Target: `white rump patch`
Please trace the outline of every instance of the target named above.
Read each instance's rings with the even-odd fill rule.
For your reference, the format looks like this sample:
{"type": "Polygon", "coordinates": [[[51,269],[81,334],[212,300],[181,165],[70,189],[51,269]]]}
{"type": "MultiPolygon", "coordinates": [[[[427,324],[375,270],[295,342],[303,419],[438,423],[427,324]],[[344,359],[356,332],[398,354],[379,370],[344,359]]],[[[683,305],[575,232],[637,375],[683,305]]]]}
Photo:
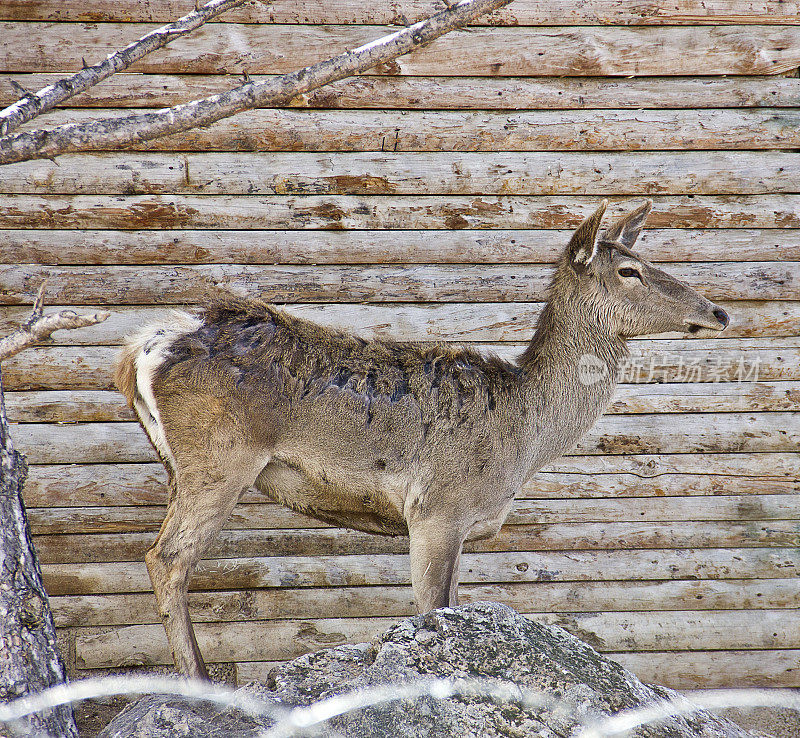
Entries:
{"type": "Polygon", "coordinates": [[[173,311],[170,315],[159,321],[149,324],[127,341],[135,353],[135,359],[137,394],[134,399],[134,407],[141,422],[152,442],[164,459],[176,470],[176,460],[167,442],[152,387],[153,375],[157,368],[163,363],[169,346],[182,336],[197,331],[204,323],[199,317],[183,311],[173,311]]]}

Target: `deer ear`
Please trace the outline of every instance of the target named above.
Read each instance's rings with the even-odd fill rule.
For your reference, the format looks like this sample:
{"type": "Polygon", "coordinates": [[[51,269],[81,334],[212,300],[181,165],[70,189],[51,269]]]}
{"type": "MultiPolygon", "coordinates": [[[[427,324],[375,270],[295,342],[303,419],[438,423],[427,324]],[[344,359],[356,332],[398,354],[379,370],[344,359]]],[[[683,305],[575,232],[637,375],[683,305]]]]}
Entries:
{"type": "Polygon", "coordinates": [[[570,261],[575,266],[583,267],[589,264],[597,253],[597,238],[602,219],[608,204],[608,200],[604,199],[596,211],[581,223],[572,236],[569,247],[570,261]]]}
{"type": "Polygon", "coordinates": [[[653,204],[653,200],[647,199],[642,205],[613,223],[603,236],[603,240],[619,242],[629,249],[633,246],[640,234],[653,204]]]}

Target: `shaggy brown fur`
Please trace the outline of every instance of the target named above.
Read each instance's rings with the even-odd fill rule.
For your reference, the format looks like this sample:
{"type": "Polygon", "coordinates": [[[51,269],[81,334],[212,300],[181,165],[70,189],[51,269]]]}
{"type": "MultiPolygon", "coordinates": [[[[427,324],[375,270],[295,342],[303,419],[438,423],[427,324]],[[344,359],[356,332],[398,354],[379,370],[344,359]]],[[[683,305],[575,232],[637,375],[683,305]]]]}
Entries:
{"type": "Polygon", "coordinates": [[[146,561],[178,669],[195,677],[206,674],[187,611],[186,595],[190,573],[231,512],[243,490],[253,485],[269,498],[323,520],[369,532],[410,537],[412,583],[420,610],[456,603],[459,560],[463,542],[495,534],[510,511],[515,494],[535,471],[573,446],[609,403],[628,336],[673,330],[715,334],[727,324],[725,312],[630,251],[649,210],[649,203],[614,224],[601,240],[597,235],[605,204],[577,229],[556,270],[549,299],[530,345],[516,364],[443,344],[366,340],[297,318],[259,300],[216,299],[195,315],[181,314],[146,328],[124,348],[115,376],[169,472],[173,491],[166,519],[146,561]],[[579,373],[587,356],[599,374],[589,382],[579,373]]]}

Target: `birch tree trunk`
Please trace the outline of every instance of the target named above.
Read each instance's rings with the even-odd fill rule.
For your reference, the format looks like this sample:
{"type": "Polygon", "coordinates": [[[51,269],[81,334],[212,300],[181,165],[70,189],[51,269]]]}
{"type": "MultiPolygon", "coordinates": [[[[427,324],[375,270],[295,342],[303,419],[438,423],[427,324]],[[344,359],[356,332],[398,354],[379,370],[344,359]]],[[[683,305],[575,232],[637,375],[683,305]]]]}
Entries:
{"type": "Polygon", "coordinates": [[[35,93],[19,90],[24,93],[22,98],[0,112],[0,135],[5,136],[23,124],[112,75],[125,69],[148,54],[167,45],[174,39],[188,33],[229,9],[241,4],[245,0],[212,0],[205,5],[173,23],[152,31],[128,46],[110,55],[102,62],[85,68],[72,76],[61,79],[35,93]]]}
{"type": "Polygon", "coordinates": [[[295,97],[328,84],[362,72],[420,48],[449,32],[469,23],[481,15],[508,4],[512,0],[462,0],[447,5],[447,9],[425,20],[334,57],[287,74],[259,82],[250,81],[230,91],[165,109],[117,118],[107,118],[80,124],[65,124],[52,129],[40,129],[0,137],[0,165],[37,158],[51,158],[63,154],[83,151],[117,149],[212,123],[253,107],[278,107],[286,104],[295,97]]]}

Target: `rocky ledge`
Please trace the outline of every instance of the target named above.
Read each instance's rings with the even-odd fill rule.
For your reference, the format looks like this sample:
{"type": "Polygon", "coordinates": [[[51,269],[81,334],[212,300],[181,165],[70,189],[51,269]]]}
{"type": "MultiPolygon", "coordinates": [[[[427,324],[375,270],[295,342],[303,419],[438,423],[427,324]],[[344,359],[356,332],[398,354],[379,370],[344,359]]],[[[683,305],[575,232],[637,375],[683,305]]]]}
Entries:
{"type": "MultiPolygon", "coordinates": [[[[539,624],[500,604],[478,603],[452,609],[446,608],[404,620],[368,644],[335,647],[304,656],[273,670],[266,684],[251,684],[241,690],[282,706],[309,705],[331,696],[380,685],[392,685],[420,678],[473,679],[499,680],[543,693],[572,706],[572,713],[554,707],[527,710],[512,702],[500,703],[477,697],[440,700],[428,697],[394,702],[355,711],[331,720],[323,733],[358,738],[530,738],[572,738],[580,733],[580,716],[606,715],[678,695],[667,688],[644,685],[631,673],[558,627],[539,624]]],[[[260,722],[234,710],[177,698],[149,695],[128,706],[99,734],[104,738],[251,738],[270,725],[268,719],[260,722]]],[[[728,721],[702,711],[636,730],[632,735],[642,738],[746,738],[754,735],[728,721]]]]}

